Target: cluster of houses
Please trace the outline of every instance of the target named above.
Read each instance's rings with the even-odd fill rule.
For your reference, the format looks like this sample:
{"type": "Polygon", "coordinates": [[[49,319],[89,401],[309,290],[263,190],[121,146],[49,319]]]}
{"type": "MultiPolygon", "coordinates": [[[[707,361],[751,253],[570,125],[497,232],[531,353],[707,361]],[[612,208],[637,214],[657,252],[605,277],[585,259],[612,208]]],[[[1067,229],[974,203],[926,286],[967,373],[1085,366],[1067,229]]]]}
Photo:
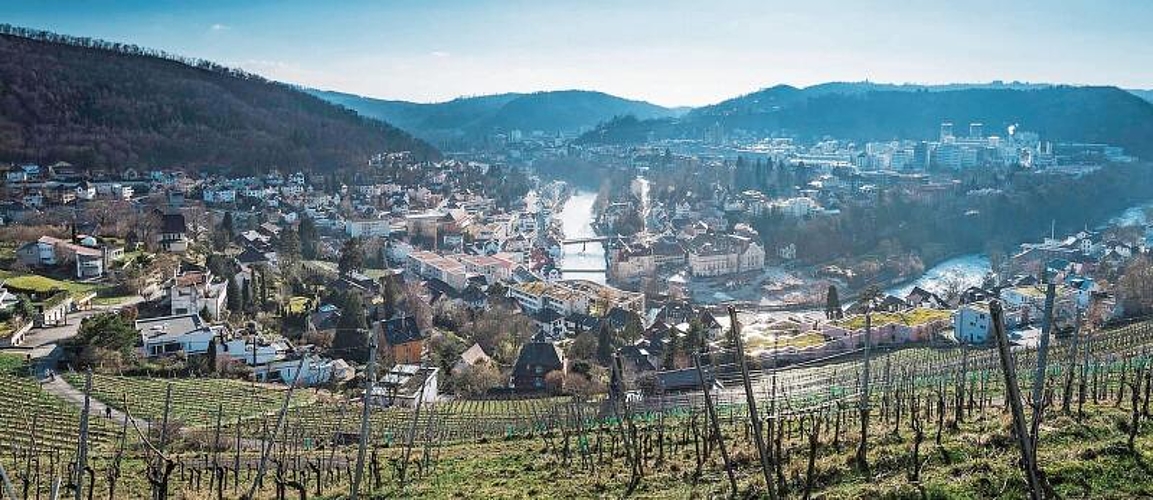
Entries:
{"type": "Polygon", "coordinates": [[[119,172],[101,171],[83,171],[66,162],[57,162],[47,166],[36,164],[0,165],[0,174],[4,180],[4,198],[0,203],[0,223],[8,224],[22,222],[36,216],[48,216],[84,208],[87,203],[104,200],[132,202],[141,198],[142,194],[164,187],[178,187],[183,190],[191,189],[196,182],[182,173],[156,171],[145,174],[130,168],[119,172]]]}
{"type": "MultiPolygon", "coordinates": [[[[650,304],[635,285],[657,276],[672,291],[692,280],[725,279],[762,272],[768,259],[795,259],[796,245],[768,246],[749,224],[731,222],[733,213],[760,216],[772,212],[788,218],[808,219],[834,213],[844,200],[872,200],[877,185],[903,186],[925,198],[958,191],[956,183],[935,182],[922,173],[891,171],[842,173],[853,162],[821,161],[840,154],[835,144],[810,151],[796,189],[777,198],[756,190],[732,190],[714,185],[709,193],[684,192],[667,201],[644,200],[643,230],[638,236],[609,238],[606,244],[607,284],[565,277],[557,264],[563,249],[552,213],[567,193],[563,183],[543,184],[529,195],[491,192],[486,179],[494,164],[456,160],[428,163],[401,152],[379,156],[352,178],[272,172],[258,176],[188,175],[179,171],[124,172],[117,176],[79,175],[67,164],[13,166],[3,171],[9,200],[0,204],[2,222],[19,221],[15,214],[106,199],[140,202],[140,193],[165,193],[164,205],[133,205],[155,217],[156,229],[149,242],[153,250],[185,255],[205,228],[189,228],[188,207],[204,210],[214,227],[227,219],[233,227],[228,247],[238,273],[219,277],[204,266],[185,262],[162,280],[164,316],[137,320],[143,356],[216,354],[249,366],[260,380],[321,384],[350,379],[356,372],[340,355],[250,328],[236,330],[216,321],[226,316],[230,281],[247,287],[261,268],[277,268],[284,231],[313,225],[315,254],[300,266],[309,279],[322,281],[325,289],[359,294],[386,353],[396,363],[369,396],[380,405],[412,404],[437,398],[438,379],[491,361],[478,344],[466,350],[448,375],[431,365],[428,341],[433,332],[405,311],[391,311],[381,300],[390,279],[417,286],[426,302],[450,301],[473,310],[486,309],[495,289],[533,321],[536,333],[522,346],[504,385],[514,390],[537,391],[547,388],[549,374],[570,370],[562,347],[581,332],[632,330],[640,335],[617,352],[633,372],[654,372],[663,391],[683,387],[679,371],[688,367],[688,358],[671,347],[692,336],[717,342],[728,323],[707,310],[676,299],[650,304]],[[332,263],[349,237],[374,242],[369,259],[383,276],[337,271],[332,263]]],[[[1091,277],[1097,265],[1124,262],[1143,249],[1087,232],[1026,247],[1011,259],[1008,278],[995,287],[971,287],[951,301],[920,287],[902,297],[881,297],[872,331],[876,342],[923,342],[951,328],[960,342],[983,343],[989,339],[988,300],[1001,299],[1015,329],[1026,329],[1044,315],[1045,286],[1028,276],[1043,276],[1056,286],[1055,317],[1066,324],[1093,299],[1106,299],[1091,277]]],[[[753,349],[796,360],[813,359],[860,345],[866,332],[852,309],[849,318],[824,321],[791,318],[749,322],[747,330],[753,349]]],[[[45,235],[18,248],[17,259],[32,268],[67,268],[78,279],[101,279],[125,252],[125,243],[87,230],[66,240],[45,235]]],[[[305,325],[310,333],[335,333],[343,313],[335,304],[309,303],[305,325]]],[[[630,168],[647,162],[713,162],[705,156],[632,153],[630,168]]],[[[608,204],[597,217],[603,226],[637,210],[638,199],[608,204]]]]}
{"type": "Polygon", "coordinates": [[[703,228],[698,232],[684,232],[677,236],[666,234],[657,236],[647,235],[627,239],[619,238],[610,241],[608,275],[615,283],[636,283],[645,278],[656,276],[658,272],[668,275],[686,274],[700,278],[727,276],[760,271],[765,267],[765,251],[756,232],[743,224],[732,232],[703,228]]]}
{"type": "Polygon", "coordinates": [[[270,382],[298,383],[305,385],[314,385],[351,379],[355,374],[354,369],[342,359],[332,359],[315,353],[306,346],[296,346],[281,335],[269,335],[246,331],[234,331],[224,324],[210,324],[198,314],[192,313],[136,320],[135,326],[140,333],[142,354],[148,357],[159,357],[180,353],[187,356],[207,355],[210,349],[215,351],[218,360],[225,357],[250,367],[258,380],[270,382]]]}
{"type": "MultiPolygon", "coordinates": [[[[317,229],[317,259],[303,262],[302,270],[310,280],[322,280],[325,289],[359,293],[386,352],[397,363],[372,394],[395,405],[435,396],[439,371],[429,363],[428,340],[432,332],[402,310],[386,318],[381,299],[386,279],[419,283],[423,301],[449,300],[473,309],[486,308],[492,285],[503,284],[507,297],[537,321],[540,330],[524,347],[505,385],[522,391],[543,388],[543,377],[565,363],[558,343],[568,332],[593,328],[602,320],[619,327],[644,313],[644,295],[587,281],[562,279],[552,262],[560,252],[550,206],[563,196],[563,185],[545,185],[541,195],[503,205],[462,180],[484,172],[488,166],[451,161],[425,165],[400,155],[375,159],[376,167],[390,166],[408,178],[358,179],[356,186],[334,185],[332,179],[313,180],[299,174],[235,178],[157,174],[132,176],[145,192],[164,193],[163,203],[140,203],[135,209],[149,211],[156,228],[148,250],[178,254],[180,263],[170,276],[160,277],[154,303],[163,312],[161,317],[141,317],[137,322],[142,356],[207,355],[209,350],[249,366],[260,380],[323,384],[347,379],[353,372],[336,351],[331,353],[253,328],[235,330],[219,321],[228,315],[230,281],[242,288],[251,284],[260,268],[275,269],[280,263],[281,238],[286,228],[298,228],[307,219],[317,229]],[[212,237],[227,217],[232,233],[227,252],[237,274],[221,276],[186,256],[195,238],[212,237]],[[388,272],[374,279],[357,272],[342,274],[332,264],[345,238],[380,240],[379,255],[369,256],[388,272]],[[209,227],[190,228],[189,209],[207,211],[209,227]]],[[[125,245],[119,240],[79,234],[69,241],[45,236],[20,248],[17,255],[31,267],[60,270],[62,264],[74,265],[77,279],[106,279],[113,262],[125,256],[125,245]]],[[[335,333],[343,312],[333,304],[312,303],[307,308],[306,330],[317,333],[335,333]]],[[[459,360],[466,365],[488,359],[478,345],[459,360]]]]}

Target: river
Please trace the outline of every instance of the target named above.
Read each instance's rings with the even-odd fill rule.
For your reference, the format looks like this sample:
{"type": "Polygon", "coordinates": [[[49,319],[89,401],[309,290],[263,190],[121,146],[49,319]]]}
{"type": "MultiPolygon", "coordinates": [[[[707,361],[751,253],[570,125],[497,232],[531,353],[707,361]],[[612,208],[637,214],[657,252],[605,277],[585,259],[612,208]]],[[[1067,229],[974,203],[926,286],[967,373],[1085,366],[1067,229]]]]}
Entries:
{"type": "MultiPolygon", "coordinates": [[[[596,216],[594,209],[597,193],[576,187],[557,215],[567,239],[597,237],[593,226],[596,216]]],[[[563,276],[567,279],[585,279],[599,283],[606,283],[606,274],[603,270],[606,266],[604,245],[598,241],[584,244],[568,245],[564,250],[562,269],[597,269],[602,270],[597,272],[568,272],[563,276]]]]}
{"type": "MultiPolygon", "coordinates": [[[[948,280],[957,280],[963,288],[980,285],[990,269],[989,258],[982,254],[968,254],[943,261],[927,270],[916,279],[899,286],[892,287],[885,292],[903,298],[915,285],[936,292],[942,292],[948,280]]],[[[567,238],[597,237],[593,226],[596,216],[594,206],[597,194],[592,191],[576,188],[557,215],[567,238]]],[[[562,269],[597,269],[603,271],[589,272],[569,272],[565,277],[586,279],[600,283],[606,283],[605,262],[605,249],[602,243],[595,243],[566,246],[562,269]]],[[[1146,223],[1146,209],[1153,205],[1148,203],[1130,208],[1109,221],[1106,225],[1138,225],[1146,223]]],[[[647,181],[634,186],[643,192],[642,200],[647,202],[647,181]]]]}
{"type": "Polygon", "coordinates": [[[916,286],[937,293],[944,292],[947,284],[950,280],[955,280],[961,285],[960,289],[963,290],[969,287],[981,285],[987,273],[991,272],[991,266],[988,257],[980,254],[970,254],[946,260],[929,269],[912,282],[886,290],[886,293],[900,297],[904,297],[916,286]]]}

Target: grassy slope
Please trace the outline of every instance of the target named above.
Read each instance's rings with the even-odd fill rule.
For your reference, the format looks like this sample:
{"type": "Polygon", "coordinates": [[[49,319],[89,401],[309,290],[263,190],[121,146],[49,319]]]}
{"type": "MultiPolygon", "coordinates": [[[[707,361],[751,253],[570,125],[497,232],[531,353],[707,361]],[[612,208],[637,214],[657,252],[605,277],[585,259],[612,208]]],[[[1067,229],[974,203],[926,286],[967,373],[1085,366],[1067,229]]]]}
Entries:
{"type": "Polygon", "coordinates": [[[28,292],[43,293],[55,290],[66,290],[74,297],[79,297],[95,291],[100,287],[93,284],[59,280],[34,274],[20,274],[0,269],[0,280],[4,280],[7,287],[17,292],[28,292]]]}
{"type": "MultiPolygon", "coordinates": [[[[424,498],[620,498],[625,492],[630,475],[622,457],[611,466],[599,464],[596,471],[583,471],[577,457],[570,468],[557,465],[558,457],[546,451],[544,442],[539,439],[446,447],[442,450],[433,477],[418,481],[401,493],[394,486],[376,493],[386,496],[408,496],[424,498]]],[[[1153,473],[1147,461],[1153,450],[1153,431],[1145,431],[1137,441],[1138,457],[1125,450],[1123,426],[1127,413],[1109,406],[1088,408],[1088,417],[1083,420],[1062,416],[1053,418],[1043,430],[1039,457],[1043,468],[1060,497],[1130,498],[1153,493],[1153,473]]],[[[926,460],[921,485],[929,498],[1023,498],[1024,478],[1015,466],[1018,454],[1008,436],[1008,419],[991,412],[984,422],[962,424],[959,432],[944,432],[942,449],[933,445],[934,426],[928,423],[920,455],[926,460]]],[[[899,437],[890,436],[891,426],[876,425],[871,438],[872,482],[851,467],[856,438],[846,434],[840,452],[824,441],[819,449],[814,496],[828,498],[858,498],[867,497],[920,498],[921,492],[906,477],[913,435],[906,426],[899,437]]],[[[710,458],[700,479],[693,481],[694,458],[691,441],[663,465],[651,466],[631,498],[705,498],[727,496],[728,484],[717,452],[710,458]]],[[[740,464],[737,476],[742,495],[763,486],[754,448],[733,428],[726,432],[732,458],[740,464]]],[[[794,452],[787,466],[791,497],[800,497],[807,455],[799,440],[793,440],[794,452]]]]}

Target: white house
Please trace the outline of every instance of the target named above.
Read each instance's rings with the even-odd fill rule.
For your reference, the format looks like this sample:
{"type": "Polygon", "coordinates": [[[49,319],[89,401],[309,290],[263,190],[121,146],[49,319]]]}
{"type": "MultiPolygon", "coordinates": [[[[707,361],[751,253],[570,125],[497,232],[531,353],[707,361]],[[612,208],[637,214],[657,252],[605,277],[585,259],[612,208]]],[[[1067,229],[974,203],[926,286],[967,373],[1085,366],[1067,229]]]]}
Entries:
{"type": "Polygon", "coordinates": [[[135,326],[141,336],[143,354],[147,357],[158,357],[182,352],[186,354],[201,354],[206,353],[210,342],[216,333],[195,313],[137,320],[135,326]]]}
{"type": "Polygon", "coordinates": [[[80,181],[75,188],[75,194],[78,199],[89,201],[94,199],[96,196],[96,187],[87,181],[80,181]]]}
{"type": "Polygon", "coordinates": [[[219,280],[215,280],[208,270],[202,271],[190,271],[180,274],[173,278],[169,291],[171,314],[175,315],[190,314],[196,314],[205,309],[212,318],[219,318],[224,311],[227,298],[227,283],[219,280]]]}
{"type": "Polygon", "coordinates": [[[345,221],[345,229],[347,236],[355,238],[378,237],[389,237],[391,227],[389,219],[353,219],[345,221]]]}
{"type": "Polygon", "coordinates": [[[254,367],[268,364],[286,359],[291,351],[291,346],[282,338],[269,341],[258,339],[254,343],[250,337],[236,337],[226,341],[222,341],[217,354],[226,355],[238,361],[254,367]]]}
{"type": "Polygon", "coordinates": [[[134,195],[134,189],[132,185],[117,184],[113,184],[111,188],[111,193],[114,199],[130,200],[134,195]]]}
{"type": "Polygon", "coordinates": [[[48,236],[43,236],[36,241],[28,243],[18,248],[16,252],[18,259],[28,266],[37,267],[54,266],[72,261],[75,265],[75,276],[83,279],[101,277],[104,273],[105,257],[105,250],[94,248],[96,242],[94,238],[88,237],[89,246],[79,245],[60,239],[48,236]]]}
{"type": "Polygon", "coordinates": [[[29,176],[24,170],[20,169],[17,169],[6,172],[6,178],[7,182],[11,183],[20,182],[25,182],[29,180],[29,176]]]}
{"type": "Polygon", "coordinates": [[[236,189],[221,187],[223,188],[207,188],[203,190],[202,195],[203,201],[206,203],[230,203],[236,201],[236,189]]]}
{"type": "Polygon", "coordinates": [[[395,406],[414,407],[419,404],[436,402],[438,395],[438,381],[439,369],[432,367],[425,367],[409,364],[397,364],[383,377],[379,384],[373,387],[370,398],[371,404],[381,406],[395,406]]]}
{"type": "Polygon", "coordinates": [[[253,373],[259,380],[267,382],[278,382],[303,386],[313,386],[323,384],[332,380],[345,381],[355,376],[355,371],[348,363],[341,359],[332,359],[313,354],[302,354],[303,362],[299,356],[291,359],[285,359],[254,367],[253,373]]]}
{"type": "Polygon", "coordinates": [[[764,268],[765,253],[763,248],[751,238],[734,235],[720,235],[706,234],[694,239],[688,251],[688,264],[693,276],[720,276],[737,273],[760,270],[764,268]]]}
{"type": "MultiPolygon", "coordinates": [[[[952,320],[955,338],[960,342],[972,344],[983,344],[992,340],[994,326],[989,309],[989,300],[969,303],[961,306],[952,314],[952,320]]],[[[1006,329],[1016,328],[1022,324],[1026,316],[1024,309],[1007,307],[1002,310],[1006,329]]]]}

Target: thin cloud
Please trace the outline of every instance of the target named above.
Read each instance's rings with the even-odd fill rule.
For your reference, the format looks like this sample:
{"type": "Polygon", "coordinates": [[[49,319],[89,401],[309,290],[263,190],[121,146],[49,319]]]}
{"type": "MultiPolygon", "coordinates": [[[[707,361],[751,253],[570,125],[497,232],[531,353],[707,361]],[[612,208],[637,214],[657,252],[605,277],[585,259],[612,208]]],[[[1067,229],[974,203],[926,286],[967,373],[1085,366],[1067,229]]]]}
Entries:
{"type": "Polygon", "coordinates": [[[230,26],[219,23],[215,23],[210,26],[210,31],[215,32],[225,31],[231,29],[230,26]]]}
{"type": "Polygon", "coordinates": [[[430,53],[430,54],[435,57],[440,58],[445,58],[450,57],[451,53],[444,51],[434,51],[430,53]]]}

